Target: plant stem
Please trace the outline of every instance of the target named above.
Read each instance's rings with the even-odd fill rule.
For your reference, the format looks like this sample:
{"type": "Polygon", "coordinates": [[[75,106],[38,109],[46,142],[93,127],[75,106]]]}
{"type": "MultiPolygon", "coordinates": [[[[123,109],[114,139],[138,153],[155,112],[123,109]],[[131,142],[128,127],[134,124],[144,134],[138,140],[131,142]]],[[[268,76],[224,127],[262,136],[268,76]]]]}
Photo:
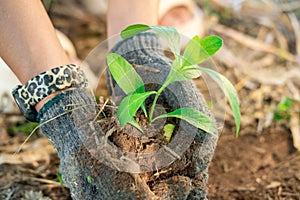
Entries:
{"type": "Polygon", "coordinates": [[[169,84],[167,81],[158,91],[155,96],[154,100],[152,104],[149,116],[149,123],[151,123],[153,117],[154,109],[156,105],[156,103],[158,99],[159,96],[162,92],[169,84]]]}
{"type": "MultiPolygon", "coordinates": [[[[159,96],[162,92],[169,84],[173,82],[173,81],[176,76],[176,74],[174,74],[174,70],[173,72],[171,67],[171,71],[170,71],[168,76],[167,77],[165,82],[162,86],[158,91],[156,94],[156,95],[152,104],[148,120],[149,122],[150,123],[151,123],[153,116],[154,109],[155,107],[159,96]]],[[[174,63],[173,64],[174,66],[174,63]]]]}

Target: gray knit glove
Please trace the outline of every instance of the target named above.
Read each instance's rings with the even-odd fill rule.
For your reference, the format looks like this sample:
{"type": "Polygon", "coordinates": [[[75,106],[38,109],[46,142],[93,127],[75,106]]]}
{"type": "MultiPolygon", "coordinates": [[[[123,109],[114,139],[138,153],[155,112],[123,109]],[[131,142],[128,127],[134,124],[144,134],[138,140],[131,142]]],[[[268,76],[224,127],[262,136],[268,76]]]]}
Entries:
{"type": "MultiPolygon", "coordinates": [[[[180,121],[185,132],[186,133],[182,136],[182,140],[188,139],[184,137],[193,137],[193,145],[183,155],[181,159],[172,164],[169,168],[175,166],[185,159],[188,161],[180,164],[186,165],[189,161],[191,163],[184,169],[172,169],[173,174],[178,174],[157,182],[153,187],[154,192],[162,197],[162,199],[206,199],[207,191],[206,187],[208,176],[207,171],[215,149],[219,133],[215,133],[215,136],[198,129],[183,121],[180,121]],[[177,185],[183,179],[183,184],[190,185],[185,188],[177,185]],[[159,192],[160,188],[166,188],[159,192]]],[[[117,45],[112,51],[123,56],[127,61],[137,67],[135,69],[141,77],[145,84],[147,91],[156,90],[163,84],[169,72],[172,61],[164,55],[163,49],[157,36],[153,33],[142,33],[131,38],[124,40],[117,45]]],[[[213,117],[209,110],[203,97],[197,88],[193,81],[183,81],[170,84],[159,99],[158,103],[169,106],[173,110],[183,107],[193,108],[203,112],[213,119],[213,117]]],[[[118,87],[108,72],[108,80],[110,91],[116,96],[122,96],[122,90],[118,87]]],[[[178,146],[173,147],[178,149],[178,146]]]]}
{"type": "MultiPolygon", "coordinates": [[[[136,178],[138,175],[118,171],[107,166],[100,162],[90,154],[90,147],[97,143],[98,147],[105,144],[101,139],[104,135],[95,120],[96,112],[94,97],[90,95],[82,88],[62,93],[46,104],[43,109],[39,112],[39,118],[41,123],[47,122],[41,128],[46,137],[52,142],[60,158],[60,169],[64,183],[70,188],[72,199],[149,199],[153,197],[153,193],[149,191],[147,186],[139,187],[136,178]],[[90,139],[97,138],[96,140],[90,139]]],[[[197,129],[186,123],[182,122],[183,130],[191,136],[193,140],[191,147],[187,149],[179,160],[166,167],[168,169],[173,168],[164,177],[152,183],[151,190],[162,199],[206,199],[207,170],[213,154],[215,147],[218,138],[197,129]],[[180,165],[185,168],[175,168],[180,165]]],[[[136,68],[145,83],[149,83],[147,89],[157,89],[158,85],[162,84],[170,69],[171,61],[165,57],[159,45],[158,39],[153,33],[144,33],[118,43],[112,51],[120,54],[130,62],[144,67],[136,68]]],[[[159,100],[160,103],[164,103],[173,109],[180,107],[189,107],[202,111],[211,116],[202,96],[192,81],[182,81],[184,82],[173,83],[168,87],[159,100]]],[[[116,96],[121,95],[121,91],[114,83],[111,77],[108,76],[110,89],[116,96]]]]}
{"type": "Polygon", "coordinates": [[[41,128],[44,134],[51,142],[55,148],[60,159],[60,170],[65,185],[69,188],[73,199],[83,200],[108,199],[135,199],[138,191],[134,191],[129,188],[134,184],[134,179],[128,174],[115,171],[100,163],[91,155],[87,146],[87,139],[93,134],[97,134],[100,139],[102,133],[94,119],[96,115],[95,99],[83,89],[77,89],[70,91],[64,92],[56,96],[53,100],[49,101],[39,113],[38,117],[41,124],[41,128]],[[125,182],[128,186],[122,188],[118,182],[125,182]]]}

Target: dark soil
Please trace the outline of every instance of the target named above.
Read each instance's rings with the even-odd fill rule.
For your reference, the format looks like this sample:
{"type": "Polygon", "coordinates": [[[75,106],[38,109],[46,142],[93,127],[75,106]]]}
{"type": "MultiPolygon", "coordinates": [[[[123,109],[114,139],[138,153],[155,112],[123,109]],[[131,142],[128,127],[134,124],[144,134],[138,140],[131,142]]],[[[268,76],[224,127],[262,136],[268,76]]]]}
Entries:
{"type": "MultiPolygon", "coordinates": [[[[145,192],[150,194],[145,196],[151,197],[154,193],[158,197],[162,197],[169,193],[169,197],[184,196],[183,194],[189,194],[190,190],[196,187],[201,187],[205,188],[206,177],[200,173],[195,173],[199,167],[205,169],[206,162],[202,161],[204,166],[198,166],[199,165],[194,159],[199,152],[199,149],[202,145],[202,141],[197,137],[186,151],[177,160],[166,166],[160,167],[160,161],[169,159],[168,156],[164,157],[161,157],[160,152],[162,155],[164,151],[160,151],[169,144],[164,136],[163,126],[171,123],[175,125],[171,140],[178,134],[182,134],[183,130],[177,127],[179,123],[177,120],[171,118],[158,120],[153,123],[149,124],[142,110],[138,110],[135,119],[144,131],[143,134],[134,127],[128,124],[121,128],[119,122],[115,117],[116,109],[110,102],[105,105],[104,110],[101,102],[99,105],[101,112],[99,116],[99,123],[102,130],[113,144],[115,146],[123,151],[125,157],[130,153],[143,154],[146,158],[146,154],[157,153],[158,155],[149,157],[149,159],[143,159],[143,156],[136,160],[130,156],[126,157],[129,159],[133,159],[133,162],[138,164],[143,173],[135,174],[134,176],[137,186],[143,187],[145,192]]],[[[122,189],[128,187],[128,183],[124,182],[120,182],[119,184],[122,189]]],[[[95,149],[95,152],[100,152],[102,151],[100,146],[100,150],[95,149]]],[[[147,109],[150,109],[150,105],[146,105],[147,109]]],[[[199,132],[199,134],[206,134],[208,133],[199,132]]],[[[154,117],[157,115],[154,111],[154,117]]],[[[199,159],[205,160],[205,157],[199,159]]],[[[99,155],[104,156],[101,152],[99,155]]],[[[93,164],[97,164],[96,160],[93,164]]],[[[115,162],[114,165],[119,166],[115,162]]],[[[132,176],[132,174],[128,174],[128,176],[132,176]]]]}
{"type": "MultiPolygon", "coordinates": [[[[300,154],[293,149],[291,135],[283,124],[271,128],[261,135],[257,135],[249,133],[241,136],[237,139],[225,133],[221,136],[216,151],[215,156],[211,164],[210,171],[209,187],[210,195],[210,199],[300,199],[300,179],[299,174],[300,158],[300,154]]],[[[229,130],[225,128],[224,132],[229,130]]]]}

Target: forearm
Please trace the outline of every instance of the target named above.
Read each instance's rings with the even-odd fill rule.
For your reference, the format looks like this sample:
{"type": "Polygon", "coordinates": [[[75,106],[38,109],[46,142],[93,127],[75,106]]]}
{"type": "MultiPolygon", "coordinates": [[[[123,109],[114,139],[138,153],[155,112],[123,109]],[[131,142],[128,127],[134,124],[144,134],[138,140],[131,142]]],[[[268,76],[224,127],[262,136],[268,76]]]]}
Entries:
{"type": "Polygon", "coordinates": [[[109,0],[108,3],[107,21],[108,21],[107,27],[108,31],[108,37],[118,33],[129,25],[140,23],[148,24],[153,25],[157,25],[158,0],[109,0]]]}
{"type": "Polygon", "coordinates": [[[55,31],[46,13],[40,0],[0,0],[0,27],[2,27],[0,33],[0,55],[5,61],[23,84],[35,76],[42,72],[61,65],[69,64],[69,61],[56,36],[55,31]]]}

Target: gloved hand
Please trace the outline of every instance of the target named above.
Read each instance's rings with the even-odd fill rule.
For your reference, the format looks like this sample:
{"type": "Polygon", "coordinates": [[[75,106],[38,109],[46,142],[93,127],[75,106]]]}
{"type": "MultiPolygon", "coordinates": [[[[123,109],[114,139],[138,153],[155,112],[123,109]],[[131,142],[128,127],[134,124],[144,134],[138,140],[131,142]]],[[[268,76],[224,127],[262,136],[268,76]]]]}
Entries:
{"type": "Polygon", "coordinates": [[[96,103],[94,97],[88,93],[83,89],[76,89],[61,93],[43,107],[38,116],[41,126],[42,131],[47,138],[51,141],[57,152],[60,159],[60,171],[64,183],[70,190],[72,198],[80,200],[85,199],[89,200],[102,199],[135,199],[138,191],[131,190],[130,188],[134,182],[133,177],[128,174],[116,171],[100,163],[90,154],[87,142],[89,137],[95,132],[100,139],[102,133],[99,129],[97,122],[94,120],[96,116],[96,103]],[[118,185],[118,181],[127,183],[127,187],[123,188],[118,185]]]}
{"type": "MultiPolygon", "coordinates": [[[[118,171],[107,166],[92,155],[91,152],[95,146],[95,151],[106,143],[101,139],[105,138],[104,134],[95,120],[97,114],[94,97],[81,88],[69,91],[63,92],[47,103],[39,113],[40,123],[43,124],[41,128],[46,137],[52,142],[60,158],[60,169],[64,183],[70,188],[71,194],[73,199],[150,199],[159,197],[162,199],[206,199],[207,170],[213,154],[216,144],[218,138],[195,128],[187,123],[182,122],[182,135],[177,134],[179,138],[183,140],[189,137],[192,141],[191,145],[183,152],[182,157],[167,167],[168,171],[163,178],[157,180],[152,184],[151,189],[147,186],[139,186],[140,182],[139,177],[143,177],[143,174],[133,174],[118,171]],[[178,169],[176,166],[182,166],[178,169]]],[[[157,89],[157,86],[163,83],[171,67],[171,60],[166,57],[160,47],[158,38],[153,33],[143,33],[126,40],[119,42],[112,51],[121,55],[133,64],[143,66],[135,68],[147,85],[147,89],[157,89]]],[[[201,111],[211,116],[209,111],[202,96],[192,81],[184,81],[170,84],[163,94],[159,101],[167,104],[173,109],[180,107],[190,107],[201,111]]],[[[116,95],[121,95],[122,91],[116,86],[110,76],[108,76],[110,90],[116,95]]],[[[174,146],[174,151],[181,146],[174,146]]]]}
{"type": "MultiPolygon", "coordinates": [[[[158,180],[152,187],[155,194],[159,194],[164,199],[206,199],[206,187],[208,176],[207,171],[215,149],[219,133],[215,133],[215,135],[210,134],[198,129],[183,121],[180,121],[183,133],[177,134],[178,139],[178,143],[171,146],[175,152],[181,152],[184,150],[180,160],[175,161],[171,166],[167,166],[163,171],[171,167],[173,172],[169,172],[170,176],[162,180],[158,180]],[[185,140],[193,140],[187,150],[183,144],[185,140]],[[178,186],[179,181],[190,186],[182,187],[178,186]],[[185,169],[175,169],[181,165],[187,166],[185,169]],[[172,173],[177,175],[172,177],[172,173]],[[165,188],[162,192],[160,188],[165,188]],[[186,163],[182,161],[186,159],[186,163]],[[178,150],[179,147],[183,149],[178,150]]],[[[129,63],[133,65],[145,84],[147,91],[156,90],[163,84],[170,70],[172,62],[165,54],[157,36],[153,33],[141,33],[131,38],[119,42],[111,51],[124,57],[129,63]]],[[[204,113],[214,119],[209,110],[203,97],[192,80],[171,83],[164,91],[158,101],[162,105],[166,105],[173,110],[183,107],[193,108],[204,113]]],[[[108,72],[108,80],[110,91],[116,96],[120,96],[124,95],[121,89],[118,86],[108,72]]]]}

